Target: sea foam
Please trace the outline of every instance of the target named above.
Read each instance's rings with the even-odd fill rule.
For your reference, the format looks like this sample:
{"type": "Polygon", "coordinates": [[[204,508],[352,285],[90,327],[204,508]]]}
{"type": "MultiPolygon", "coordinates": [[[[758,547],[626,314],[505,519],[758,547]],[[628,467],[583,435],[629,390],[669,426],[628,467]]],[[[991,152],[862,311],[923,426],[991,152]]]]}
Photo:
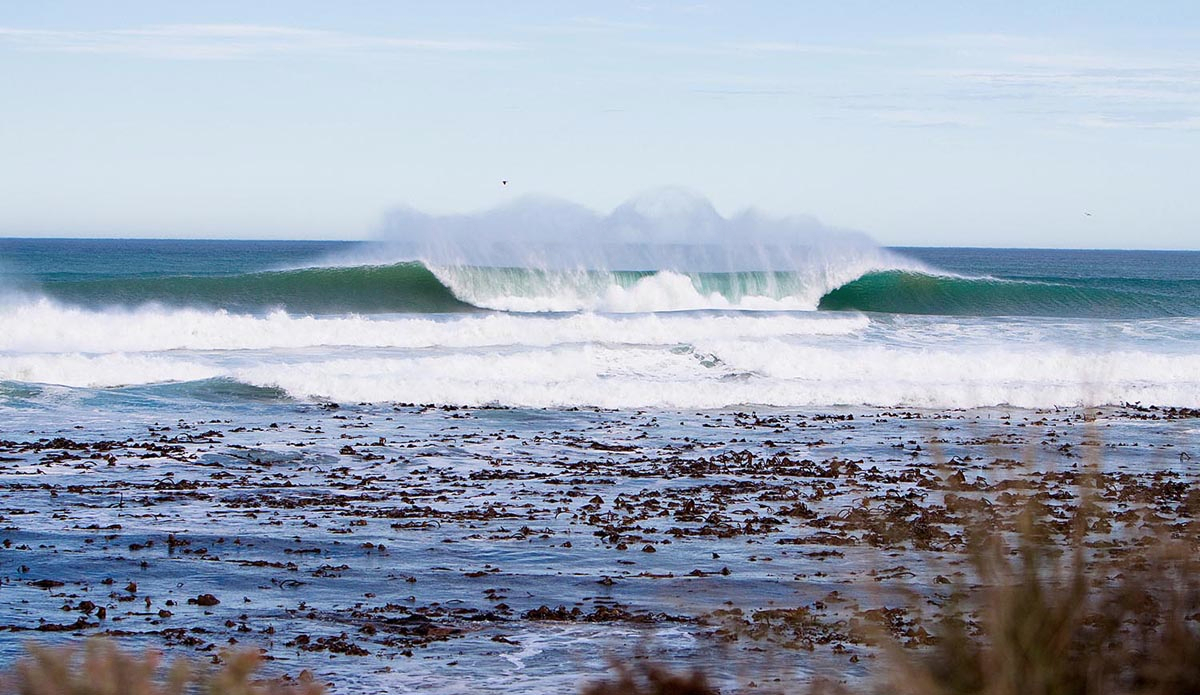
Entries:
{"type": "Polygon", "coordinates": [[[1198,328],[1194,323],[1146,322],[1058,323],[1041,320],[957,322],[918,316],[891,320],[851,314],[703,312],[699,313],[609,315],[589,313],[558,315],[472,314],[451,316],[309,317],[276,312],[265,316],[194,310],[87,311],[41,300],[0,310],[0,320],[23,329],[0,334],[0,380],[94,388],[221,379],[282,390],[295,398],[348,401],[449,403],[467,405],[711,408],[750,404],[781,406],[866,405],[959,408],[999,405],[1043,407],[1131,402],[1200,407],[1200,356],[1189,350],[1198,328]],[[1193,337],[1171,339],[1181,329],[1193,337]]]}
{"type": "Polygon", "coordinates": [[[586,313],[544,317],[496,313],[440,317],[420,315],[299,317],[279,310],[262,316],[215,310],[144,307],[136,309],[88,310],[38,298],[26,303],[0,306],[0,324],[20,328],[0,333],[0,351],[31,352],[133,352],[179,350],[257,350],[312,347],[455,348],[513,345],[544,346],[562,343],[597,342],[670,345],[730,334],[760,338],[788,335],[841,335],[861,330],[871,323],[865,316],[853,314],[800,314],[759,316],[740,314],[643,315],[621,316],[586,313]]]}

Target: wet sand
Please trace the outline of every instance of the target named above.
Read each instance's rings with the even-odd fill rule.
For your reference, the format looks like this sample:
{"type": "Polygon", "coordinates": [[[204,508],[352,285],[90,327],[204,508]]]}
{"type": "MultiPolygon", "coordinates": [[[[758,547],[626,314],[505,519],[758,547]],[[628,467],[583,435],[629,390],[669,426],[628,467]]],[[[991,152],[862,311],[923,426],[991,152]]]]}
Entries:
{"type": "Polygon", "coordinates": [[[215,659],[226,646],[261,648],[277,673],[309,669],[339,692],[565,692],[603,673],[611,660],[651,656],[706,667],[726,691],[819,674],[852,681],[869,676],[881,653],[876,623],[912,649],[928,643],[929,625],[955,586],[973,583],[965,540],[974,523],[1011,530],[1017,503],[1032,497],[1044,505],[1051,535],[1068,533],[1072,513],[1086,493],[1099,505],[1086,542],[1096,560],[1132,561],[1171,533],[1195,533],[1200,506],[1200,412],[1135,406],[1039,411],[1000,409],[937,412],[878,409],[718,411],[706,412],[470,409],[291,403],[252,417],[214,407],[171,422],[99,415],[88,423],[56,423],[52,413],[10,411],[0,437],[0,663],[12,662],[26,641],[55,642],[108,634],[122,644],[215,659]]]}

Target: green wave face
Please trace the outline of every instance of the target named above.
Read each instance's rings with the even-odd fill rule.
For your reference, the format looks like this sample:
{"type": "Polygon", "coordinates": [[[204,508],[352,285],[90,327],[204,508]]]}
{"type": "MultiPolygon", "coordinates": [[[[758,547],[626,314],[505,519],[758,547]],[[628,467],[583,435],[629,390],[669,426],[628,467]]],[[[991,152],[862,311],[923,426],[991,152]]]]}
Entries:
{"type": "Polygon", "coordinates": [[[1194,316],[1200,313],[1200,283],[1192,281],[1174,282],[1139,281],[1077,283],[957,277],[904,271],[872,272],[828,292],[820,299],[819,308],[823,310],[850,310],[884,313],[965,316],[1040,316],[1094,318],[1143,318],[1177,316],[1194,316]]]}
{"type": "Polygon", "coordinates": [[[52,299],[91,308],[154,305],[216,309],[257,314],[280,309],[296,314],[446,313],[487,310],[538,311],[664,311],[708,308],[857,311],[883,313],[965,316],[1036,316],[1118,318],[1200,316],[1200,280],[1062,279],[1006,279],[961,277],[900,270],[868,272],[821,295],[822,288],[836,285],[830,277],[816,278],[797,273],[753,271],[733,273],[661,273],[649,271],[555,271],[522,268],[442,267],[431,269],[418,261],[390,265],[312,268],[218,276],[188,276],[172,275],[47,281],[39,289],[52,299]]]}
{"type": "Polygon", "coordinates": [[[169,306],[195,306],[254,313],[276,309],[297,313],[327,314],[344,313],[429,313],[467,311],[474,308],[461,301],[422,264],[414,262],[383,266],[335,267],[263,272],[217,277],[175,276],[135,278],[119,278],[45,283],[41,290],[52,298],[89,307],[121,305],[134,306],[151,303],[169,306]]]}
{"type": "Polygon", "coordinates": [[[59,279],[44,282],[39,289],[51,299],[90,308],[151,305],[220,309],[254,314],[279,309],[298,314],[443,313],[486,310],[548,312],[591,310],[604,311],[662,311],[711,308],[740,308],[738,303],[747,298],[776,302],[775,308],[812,310],[826,281],[791,272],[755,271],[728,273],[680,273],[673,271],[555,270],[528,268],[459,266],[430,266],[416,261],[387,265],[310,268],[216,276],[165,275],[142,277],[59,279]]]}

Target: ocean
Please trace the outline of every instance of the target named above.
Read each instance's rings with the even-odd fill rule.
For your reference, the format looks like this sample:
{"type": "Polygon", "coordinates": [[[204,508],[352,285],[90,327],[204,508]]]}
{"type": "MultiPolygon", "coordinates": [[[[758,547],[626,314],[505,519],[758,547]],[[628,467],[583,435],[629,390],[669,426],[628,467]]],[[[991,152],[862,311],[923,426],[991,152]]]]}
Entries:
{"type": "Polygon", "coordinates": [[[0,249],[0,385],[9,403],[36,402],[40,394],[68,389],[100,399],[133,388],[183,395],[220,391],[231,397],[529,407],[678,408],[856,405],[950,408],[1008,405],[1026,407],[1144,403],[1197,407],[1200,396],[1200,252],[1090,251],[922,248],[858,250],[799,259],[800,267],[772,268],[778,257],[741,254],[734,270],[716,270],[710,249],[639,255],[681,264],[667,267],[492,267],[409,258],[398,248],[369,243],[4,239],[0,249]]]}
{"type": "Polygon", "coordinates": [[[463,243],[0,239],[0,663],[18,658],[24,644],[106,635],[128,648],[153,647],[208,660],[229,646],[264,649],[270,673],[310,671],[339,693],[567,693],[643,656],[706,670],[723,692],[795,691],[816,674],[860,684],[888,655],[860,626],[886,612],[897,640],[916,640],[959,582],[972,582],[966,530],[984,509],[998,528],[1016,528],[1007,511],[1029,496],[1059,520],[1084,504],[1081,467],[1094,467],[1099,491],[1086,502],[1113,514],[1092,532],[1103,552],[1140,553],[1147,519],[1185,520],[1182,492],[1200,483],[1200,252],[882,248],[856,237],[789,246],[751,239],[743,244],[622,241],[528,245],[463,243]]]}

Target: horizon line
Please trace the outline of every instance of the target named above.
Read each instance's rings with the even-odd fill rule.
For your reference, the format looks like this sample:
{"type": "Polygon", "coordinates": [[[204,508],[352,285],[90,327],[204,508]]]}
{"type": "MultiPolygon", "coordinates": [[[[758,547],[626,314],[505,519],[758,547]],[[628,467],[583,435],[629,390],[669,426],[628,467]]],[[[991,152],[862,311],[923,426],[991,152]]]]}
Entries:
{"type": "MultiPolygon", "coordinates": [[[[269,237],[166,237],[140,236],[17,236],[0,234],[0,242],[7,240],[20,241],[144,241],[167,242],[261,242],[288,243],[371,243],[385,241],[377,238],[291,238],[269,237]]],[[[1058,246],[1011,246],[886,244],[879,243],[880,248],[897,250],[914,249],[1006,250],[1049,251],[1122,251],[1196,253],[1200,252],[1200,248],[1165,248],[1058,246]]]]}

